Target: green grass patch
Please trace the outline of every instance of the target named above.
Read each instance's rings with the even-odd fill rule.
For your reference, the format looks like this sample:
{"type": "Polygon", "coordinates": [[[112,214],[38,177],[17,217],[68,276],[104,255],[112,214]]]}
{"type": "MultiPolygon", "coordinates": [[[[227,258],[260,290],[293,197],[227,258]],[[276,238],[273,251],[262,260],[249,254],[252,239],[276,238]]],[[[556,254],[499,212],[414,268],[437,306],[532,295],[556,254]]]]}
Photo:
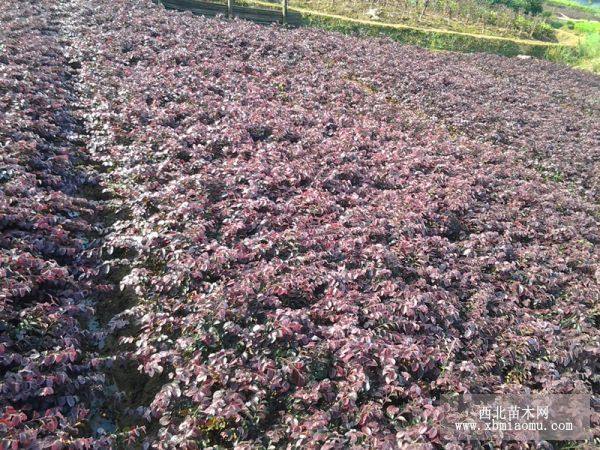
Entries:
{"type": "Polygon", "coordinates": [[[578,32],[583,33],[600,33],[600,21],[578,21],[573,23],[573,29],[578,32]]]}
{"type": "Polygon", "coordinates": [[[561,26],[557,31],[557,35],[562,42],[571,44],[571,50],[568,55],[564,58],[564,61],[578,68],[598,73],[600,73],[600,21],[578,20],[576,21],[561,21],[561,26]]]}
{"type": "Polygon", "coordinates": [[[554,46],[543,43],[526,42],[521,40],[503,39],[496,37],[475,36],[464,33],[455,33],[439,30],[425,30],[408,27],[403,28],[350,22],[336,18],[306,14],[305,19],[310,26],[315,26],[329,30],[358,35],[377,36],[385,35],[399,42],[431,49],[464,52],[484,52],[498,54],[506,56],[528,55],[544,59],[548,55],[548,50],[554,46]]]}
{"type": "Polygon", "coordinates": [[[582,41],[577,48],[579,55],[579,60],[575,65],[580,68],[592,71],[596,73],[600,73],[600,33],[590,33],[582,41]]]}

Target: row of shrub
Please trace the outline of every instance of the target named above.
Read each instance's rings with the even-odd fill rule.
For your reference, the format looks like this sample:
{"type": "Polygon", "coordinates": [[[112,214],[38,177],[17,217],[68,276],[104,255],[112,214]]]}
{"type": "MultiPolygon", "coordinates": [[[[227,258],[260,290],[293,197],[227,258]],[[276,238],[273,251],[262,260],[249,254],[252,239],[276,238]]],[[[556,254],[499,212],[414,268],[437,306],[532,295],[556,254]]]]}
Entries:
{"type": "MultiPolygon", "coordinates": [[[[92,317],[95,294],[102,288],[97,279],[98,268],[93,241],[98,232],[95,219],[98,204],[81,196],[80,191],[94,186],[98,180],[91,171],[85,169],[85,155],[80,136],[81,128],[74,114],[75,97],[72,86],[73,69],[62,42],[56,2],[6,0],[0,10],[2,41],[0,45],[0,205],[0,448],[63,448],[66,444],[79,449],[91,443],[90,407],[104,385],[104,375],[98,370],[95,349],[100,334],[88,330],[87,323],[92,317]]],[[[97,445],[109,442],[98,438],[97,445]]]]}

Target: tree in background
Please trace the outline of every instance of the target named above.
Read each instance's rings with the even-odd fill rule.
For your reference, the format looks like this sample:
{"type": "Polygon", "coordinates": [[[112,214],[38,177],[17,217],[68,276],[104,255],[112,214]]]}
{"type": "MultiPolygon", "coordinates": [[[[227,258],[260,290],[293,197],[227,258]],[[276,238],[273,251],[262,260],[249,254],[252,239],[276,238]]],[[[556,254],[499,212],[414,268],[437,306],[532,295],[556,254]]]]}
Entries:
{"type": "Polygon", "coordinates": [[[543,0],[487,0],[489,3],[503,5],[516,11],[523,12],[528,14],[537,15],[543,11],[543,0]]]}

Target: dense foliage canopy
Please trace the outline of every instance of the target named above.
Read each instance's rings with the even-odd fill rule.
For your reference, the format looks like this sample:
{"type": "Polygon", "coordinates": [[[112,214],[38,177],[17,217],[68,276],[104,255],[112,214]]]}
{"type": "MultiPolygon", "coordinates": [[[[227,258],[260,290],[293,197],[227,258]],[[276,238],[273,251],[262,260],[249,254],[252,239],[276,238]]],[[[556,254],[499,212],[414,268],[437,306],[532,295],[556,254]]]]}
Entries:
{"type": "Polygon", "coordinates": [[[540,14],[543,10],[543,0],[486,0],[489,2],[496,5],[503,5],[508,7],[517,11],[524,12],[530,14],[540,14]]]}
{"type": "Polygon", "coordinates": [[[600,129],[599,78],[541,61],[429,52],[384,40],[352,38],[311,29],[287,30],[236,21],[210,20],[164,10],[146,0],[6,0],[0,16],[6,38],[0,57],[0,206],[0,449],[12,443],[81,447],[131,445],[137,438],[156,448],[204,448],[211,447],[390,448],[417,443],[448,444],[438,428],[442,399],[456,392],[500,392],[528,388],[537,392],[598,392],[600,261],[599,243],[600,129]]]}

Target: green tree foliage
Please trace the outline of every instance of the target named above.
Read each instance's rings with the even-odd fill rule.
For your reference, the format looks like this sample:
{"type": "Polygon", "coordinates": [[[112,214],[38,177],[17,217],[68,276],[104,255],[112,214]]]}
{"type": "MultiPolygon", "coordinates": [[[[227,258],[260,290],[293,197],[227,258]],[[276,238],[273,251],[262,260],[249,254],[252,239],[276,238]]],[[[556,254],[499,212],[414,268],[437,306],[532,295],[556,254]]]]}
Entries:
{"type": "Polygon", "coordinates": [[[486,0],[490,3],[497,5],[503,5],[513,10],[530,14],[540,14],[543,10],[543,0],[486,0]]]}

